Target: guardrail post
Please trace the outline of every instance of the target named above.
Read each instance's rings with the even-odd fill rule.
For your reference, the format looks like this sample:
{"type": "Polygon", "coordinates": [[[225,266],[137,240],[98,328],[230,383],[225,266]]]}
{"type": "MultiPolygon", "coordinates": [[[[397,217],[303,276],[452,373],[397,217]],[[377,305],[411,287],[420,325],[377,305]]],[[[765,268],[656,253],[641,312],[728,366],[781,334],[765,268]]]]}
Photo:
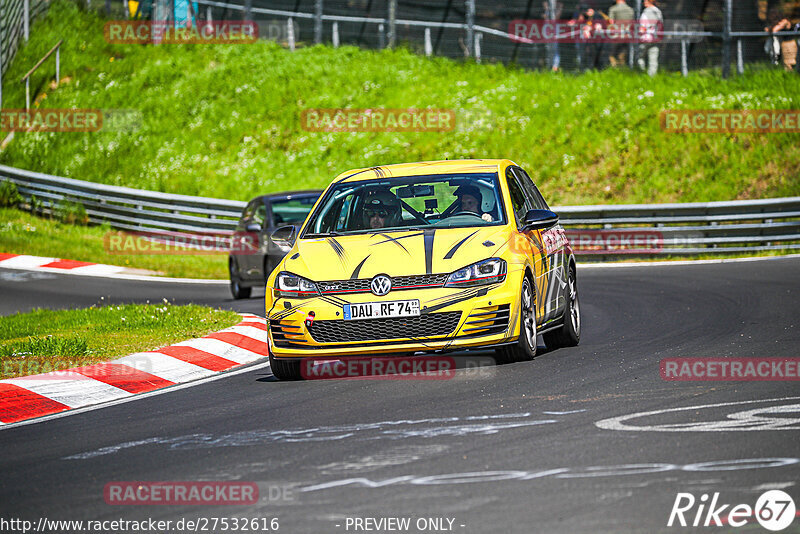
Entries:
{"type": "Polygon", "coordinates": [[[397,4],[397,0],[389,0],[388,5],[388,48],[394,48],[396,41],[396,20],[397,4]]]}
{"type": "Polygon", "coordinates": [[[378,26],[379,49],[384,49],[386,45],[385,25],[381,22],[378,26]]]}
{"type": "Polygon", "coordinates": [[[681,40],[681,72],[684,77],[688,76],[688,61],[687,44],[687,40],[681,40]]]}
{"type": "Polygon", "coordinates": [[[742,39],[737,39],[737,71],[741,76],[744,72],[743,50],[742,47],[742,39]]]}
{"type": "Polygon", "coordinates": [[[290,51],[295,51],[295,38],[293,18],[290,17],[287,22],[288,25],[287,30],[287,38],[290,51]]]}
{"type": "Polygon", "coordinates": [[[477,63],[481,63],[481,43],[483,35],[481,32],[477,32],[474,37],[474,52],[475,58],[477,63]]]}
{"type": "Polygon", "coordinates": [[[315,0],[315,6],[314,29],[314,42],[319,45],[322,41],[323,27],[323,0],[315,0]]]}
{"type": "Polygon", "coordinates": [[[332,40],[333,46],[334,48],[338,48],[340,43],[338,26],[338,22],[334,22],[333,24],[332,31],[332,40]]]}
{"type": "MultiPolygon", "coordinates": [[[[2,49],[3,37],[2,24],[0,24],[0,109],[2,109],[2,71],[3,73],[2,49]]],[[[3,6],[1,1],[0,3],[0,21],[4,20],[3,17],[3,6]]]]}
{"type": "Polygon", "coordinates": [[[28,111],[30,107],[30,77],[26,78],[26,111],[28,111]]]}
{"type": "Polygon", "coordinates": [[[60,45],[56,50],[56,86],[57,88],[60,82],[60,45]]]}
{"type": "Polygon", "coordinates": [[[244,5],[244,16],[245,20],[250,21],[252,20],[252,11],[251,13],[252,5],[252,0],[245,0],[244,5]]]}
{"type": "Polygon", "coordinates": [[[431,34],[430,27],[426,27],[424,35],[424,50],[426,56],[431,56],[433,52],[431,38],[431,34]]]}
{"type": "Polygon", "coordinates": [[[466,31],[467,51],[470,56],[474,54],[474,29],[475,7],[475,0],[466,0],[466,31]]]}
{"type": "Polygon", "coordinates": [[[726,80],[730,74],[731,46],[731,38],[732,12],[732,0],[725,0],[724,13],[723,44],[722,73],[722,77],[726,80]]]}
{"type": "Polygon", "coordinates": [[[23,28],[24,38],[26,42],[29,40],[30,14],[30,0],[24,0],[23,5],[23,28]]]}

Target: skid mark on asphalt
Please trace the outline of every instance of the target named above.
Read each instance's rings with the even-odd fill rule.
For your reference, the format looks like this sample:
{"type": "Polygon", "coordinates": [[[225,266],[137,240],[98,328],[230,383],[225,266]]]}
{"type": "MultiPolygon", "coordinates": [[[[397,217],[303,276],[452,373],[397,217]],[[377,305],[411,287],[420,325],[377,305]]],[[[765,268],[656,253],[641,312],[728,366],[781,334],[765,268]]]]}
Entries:
{"type": "Polygon", "coordinates": [[[800,430],[800,403],[786,403],[790,401],[800,400],[800,397],[783,397],[770,399],[738,401],[683,407],[641,412],[605,419],[594,423],[597,427],[608,430],[629,431],[679,432],[716,432],[729,431],[800,430]],[[676,422],[658,422],[657,418],[665,419],[668,414],[679,414],[684,418],[712,418],[700,421],[676,422]],[[633,419],[656,418],[656,423],[636,425],[632,424],[633,419]],[[769,404],[766,406],[744,410],[730,407],[755,404],[769,404]],[[724,418],[719,412],[724,412],[724,418]]]}
{"type": "Polygon", "coordinates": [[[409,438],[461,437],[471,435],[493,435],[506,430],[557,423],[556,419],[534,419],[530,413],[508,414],[400,420],[294,429],[258,429],[225,434],[192,434],[172,438],[156,437],[138,441],[123,443],[65,457],[69,460],[88,459],[113,454],[125,449],[153,444],[166,445],[168,449],[196,449],[226,447],[256,446],[268,443],[294,443],[336,441],[351,438],[362,440],[399,440],[409,438]]]}

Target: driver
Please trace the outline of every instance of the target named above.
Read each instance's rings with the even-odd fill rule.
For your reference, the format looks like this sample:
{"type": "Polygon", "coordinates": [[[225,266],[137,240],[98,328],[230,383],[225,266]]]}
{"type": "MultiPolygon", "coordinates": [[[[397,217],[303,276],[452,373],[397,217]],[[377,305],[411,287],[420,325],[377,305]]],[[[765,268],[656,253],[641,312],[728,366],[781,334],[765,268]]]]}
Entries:
{"type": "Polygon", "coordinates": [[[365,227],[372,229],[378,229],[396,226],[400,223],[401,217],[401,209],[400,200],[388,190],[382,189],[369,192],[365,199],[364,204],[363,217],[365,227]]]}
{"type": "Polygon", "coordinates": [[[470,212],[475,214],[488,222],[492,222],[492,217],[487,213],[482,213],[482,195],[478,187],[471,185],[462,185],[456,189],[454,194],[458,197],[460,205],[460,211],[470,212]]]}

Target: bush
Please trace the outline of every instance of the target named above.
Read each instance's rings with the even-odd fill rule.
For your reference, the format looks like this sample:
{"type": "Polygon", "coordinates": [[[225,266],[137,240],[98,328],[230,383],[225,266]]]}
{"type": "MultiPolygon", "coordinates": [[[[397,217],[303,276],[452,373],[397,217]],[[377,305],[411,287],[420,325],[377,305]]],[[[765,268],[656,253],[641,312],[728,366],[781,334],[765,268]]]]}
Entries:
{"type": "Polygon", "coordinates": [[[89,219],[84,206],[81,203],[68,200],[62,200],[56,207],[53,214],[54,217],[64,223],[69,224],[75,224],[84,225],[88,224],[89,219]]]}
{"type": "Polygon", "coordinates": [[[15,183],[4,180],[0,184],[0,207],[14,207],[22,201],[22,197],[19,193],[15,183]]]}

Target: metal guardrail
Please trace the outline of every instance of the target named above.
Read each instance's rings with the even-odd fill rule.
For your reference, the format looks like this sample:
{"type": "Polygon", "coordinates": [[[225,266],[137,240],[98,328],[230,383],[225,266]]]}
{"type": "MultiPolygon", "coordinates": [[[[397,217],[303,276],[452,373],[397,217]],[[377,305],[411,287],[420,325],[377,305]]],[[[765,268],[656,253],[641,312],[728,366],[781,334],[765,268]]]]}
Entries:
{"type": "MultiPolygon", "coordinates": [[[[761,252],[773,250],[800,249],[800,197],[741,201],[696,203],[574,206],[554,207],[574,246],[582,256],[650,256],[761,252]]],[[[163,230],[187,232],[232,231],[247,202],[171,194],[95,183],[59,177],[0,165],[0,179],[13,182],[28,205],[34,195],[46,211],[52,213],[64,202],[81,203],[92,223],[106,223],[115,228],[126,230],[163,230]]]]}

